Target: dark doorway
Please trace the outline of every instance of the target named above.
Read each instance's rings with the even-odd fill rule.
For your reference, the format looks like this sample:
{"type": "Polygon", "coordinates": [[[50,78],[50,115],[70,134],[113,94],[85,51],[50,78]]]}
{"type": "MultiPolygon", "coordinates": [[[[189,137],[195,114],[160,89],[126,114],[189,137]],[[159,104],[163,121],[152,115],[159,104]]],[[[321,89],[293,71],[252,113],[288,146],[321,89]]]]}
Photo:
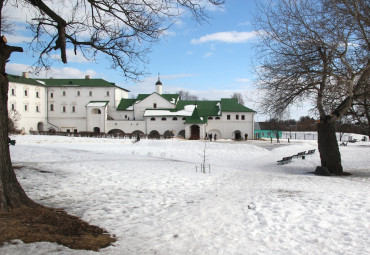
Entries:
{"type": "Polygon", "coordinates": [[[38,132],[39,131],[44,131],[44,126],[43,122],[39,122],[37,125],[38,132]]]}
{"type": "Polygon", "coordinates": [[[152,130],[149,135],[148,138],[151,139],[160,139],[160,135],[158,131],[154,130],[152,130]]]}
{"type": "Polygon", "coordinates": [[[113,129],[109,131],[108,134],[119,135],[124,135],[125,134],[124,131],[123,131],[119,129],[113,129]]]}
{"type": "Polygon", "coordinates": [[[243,137],[241,137],[241,132],[238,130],[236,130],[235,132],[234,130],[235,140],[239,140],[243,137]]]}
{"type": "Polygon", "coordinates": [[[100,133],[100,128],[98,127],[94,127],[94,133],[100,133]]]}
{"type": "Polygon", "coordinates": [[[200,138],[200,127],[198,125],[194,125],[190,127],[191,131],[191,135],[189,139],[192,140],[199,140],[200,138]]]}
{"type": "Polygon", "coordinates": [[[164,133],[164,137],[167,138],[174,137],[174,135],[173,131],[168,130],[164,133]]]}
{"type": "Polygon", "coordinates": [[[185,138],[185,130],[181,130],[178,134],[178,136],[181,136],[179,137],[185,138]]]}

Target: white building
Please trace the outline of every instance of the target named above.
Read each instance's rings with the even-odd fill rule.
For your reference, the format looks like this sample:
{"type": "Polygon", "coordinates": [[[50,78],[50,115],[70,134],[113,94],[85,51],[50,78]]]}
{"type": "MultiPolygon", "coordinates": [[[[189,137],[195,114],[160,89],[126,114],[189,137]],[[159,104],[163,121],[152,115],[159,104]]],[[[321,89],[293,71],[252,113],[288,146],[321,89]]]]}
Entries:
{"type": "Polygon", "coordinates": [[[8,75],[9,79],[8,106],[9,111],[17,111],[20,115],[18,126],[23,132],[38,131],[115,133],[128,133],[154,136],[165,135],[170,136],[177,135],[190,139],[201,139],[208,135],[217,135],[217,139],[240,139],[246,134],[252,135],[254,131],[254,111],[238,103],[236,99],[224,98],[218,101],[195,101],[181,100],[178,94],[162,94],[162,84],[159,80],[155,85],[156,91],[151,94],[140,94],[134,99],[128,99],[128,90],[124,89],[102,79],[92,79],[88,76],[83,79],[30,79],[25,72],[22,76],[8,75]]]}

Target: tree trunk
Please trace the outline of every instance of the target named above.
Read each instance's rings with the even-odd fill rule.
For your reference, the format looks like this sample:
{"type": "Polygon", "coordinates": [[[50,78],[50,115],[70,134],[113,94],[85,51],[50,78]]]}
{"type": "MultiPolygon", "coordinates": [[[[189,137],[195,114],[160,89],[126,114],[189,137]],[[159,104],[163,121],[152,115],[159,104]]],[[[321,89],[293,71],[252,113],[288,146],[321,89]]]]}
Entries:
{"type": "Polygon", "coordinates": [[[14,172],[11,161],[9,149],[8,136],[8,112],[7,108],[9,80],[8,79],[5,72],[5,68],[6,62],[11,53],[11,49],[4,43],[0,42],[0,211],[8,211],[9,209],[24,206],[28,206],[32,207],[38,205],[28,197],[19,183],[14,172]]]}
{"type": "Polygon", "coordinates": [[[321,166],[328,168],[329,172],[332,174],[340,175],[343,174],[343,168],[341,164],[341,157],[337,140],[335,132],[334,122],[330,121],[330,117],[322,119],[318,125],[318,145],[320,154],[321,162],[321,166]]]}

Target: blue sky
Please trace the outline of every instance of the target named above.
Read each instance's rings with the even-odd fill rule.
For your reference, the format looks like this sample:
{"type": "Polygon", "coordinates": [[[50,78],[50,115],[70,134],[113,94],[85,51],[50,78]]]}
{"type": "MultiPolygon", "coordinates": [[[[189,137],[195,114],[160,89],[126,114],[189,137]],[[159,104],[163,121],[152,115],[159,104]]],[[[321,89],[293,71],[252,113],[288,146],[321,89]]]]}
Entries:
{"type": "MultiPolygon", "coordinates": [[[[41,78],[51,77],[58,78],[83,78],[87,73],[93,78],[102,78],[114,83],[131,91],[132,96],[141,93],[150,93],[154,91],[154,85],[158,78],[159,72],[163,87],[164,93],[174,93],[181,89],[196,95],[201,99],[213,100],[228,97],[235,92],[241,93],[245,98],[246,106],[258,111],[257,107],[253,100],[258,100],[258,93],[254,86],[253,63],[256,63],[256,56],[253,50],[253,45],[256,39],[252,23],[254,14],[256,9],[254,0],[227,0],[223,8],[212,8],[208,13],[210,18],[207,23],[199,24],[185,15],[182,20],[172,27],[161,41],[153,46],[148,58],[150,62],[146,66],[146,71],[150,74],[142,78],[142,82],[137,83],[123,78],[118,70],[107,70],[108,65],[105,58],[98,59],[98,63],[87,62],[78,56],[68,55],[69,60],[68,64],[55,63],[49,73],[41,73],[41,78]]],[[[7,36],[9,44],[23,46],[26,53],[14,53],[7,66],[7,72],[19,75],[35,62],[32,53],[22,41],[29,41],[29,34],[24,23],[17,22],[14,34],[7,36]]],[[[8,16],[14,17],[15,21],[20,21],[25,14],[25,10],[19,8],[7,10],[8,16]]],[[[296,118],[307,114],[304,110],[295,109],[291,117],[296,118]]],[[[268,116],[257,114],[257,120],[264,121],[268,116]]]]}

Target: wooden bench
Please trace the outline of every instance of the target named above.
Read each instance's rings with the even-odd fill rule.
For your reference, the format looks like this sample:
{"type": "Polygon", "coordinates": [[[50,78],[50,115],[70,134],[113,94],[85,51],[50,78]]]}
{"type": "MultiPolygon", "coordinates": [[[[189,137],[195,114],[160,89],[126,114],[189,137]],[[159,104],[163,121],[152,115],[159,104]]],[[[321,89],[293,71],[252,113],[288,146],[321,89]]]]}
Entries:
{"type": "Polygon", "coordinates": [[[277,163],[283,165],[283,164],[287,164],[287,163],[291,162],[291,161],[293,157],[294,156],[289,156],[291,157],[283,157],[283,159],[282,160],[278,160],[277,163]]]}
{"type": "Polygon", "coordinates": [[[316,150],[317,149],[312,149],[314,150],[310,150],[306,153],[309,155],[314,154],[316,150]]]}
{"type": "Polygon", "coordinates": [[[303,152],[299,152],[298,154],[292,156],[297,158],[300,157],[301,157],[307,154],[306,153],[304,150],[303,152]]]}

